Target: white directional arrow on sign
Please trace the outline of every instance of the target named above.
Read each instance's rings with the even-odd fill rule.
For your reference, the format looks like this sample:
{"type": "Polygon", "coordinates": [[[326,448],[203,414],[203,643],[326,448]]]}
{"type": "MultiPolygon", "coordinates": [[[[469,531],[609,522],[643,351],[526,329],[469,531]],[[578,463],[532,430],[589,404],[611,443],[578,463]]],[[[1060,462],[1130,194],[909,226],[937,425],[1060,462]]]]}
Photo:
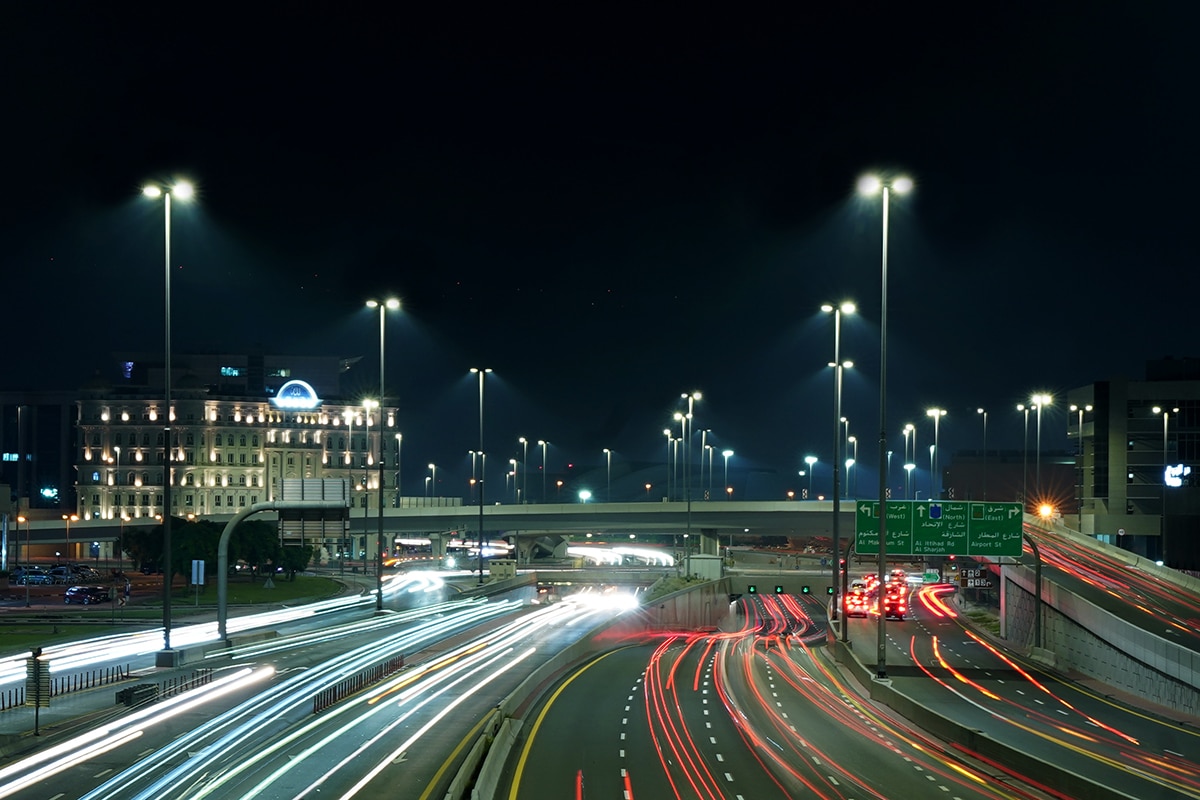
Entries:
{"type": "Polygon", "coordinates": [[[867,503],[863,503],[860,507],[860,512],[866,514],[870,514],[872,510],[871,504],[867,503]]]}

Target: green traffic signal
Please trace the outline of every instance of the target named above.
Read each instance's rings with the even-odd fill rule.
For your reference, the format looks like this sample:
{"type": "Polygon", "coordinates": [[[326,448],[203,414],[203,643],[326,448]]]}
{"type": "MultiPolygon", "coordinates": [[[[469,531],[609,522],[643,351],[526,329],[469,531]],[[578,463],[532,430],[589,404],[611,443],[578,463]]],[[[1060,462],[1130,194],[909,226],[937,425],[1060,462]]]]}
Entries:
{"type": "Polygon", "coordinates": [[[810,594],[810,588],[808,585],[804,585],[803,587],[802,585],[802,594],[810,594]]]}
{"type": "Polygon", "coordinates": [[[749,585],[748,588],[748,593],[751,594],[757,594],[757,589],[756,585],[749,585]]]}
{"type": "Polygon", "coordinates": [[[830,587],[827,587],[827,594],[831,596],[834,594],[834,589],[832,586],[828,586],[830,587]]]}
{"type": "Polygon", "coordinates": [[[776,594],[780,594],[784,593],[784,587],[780,585],[776,585],[775,588],[775,592],[776,594]]]}

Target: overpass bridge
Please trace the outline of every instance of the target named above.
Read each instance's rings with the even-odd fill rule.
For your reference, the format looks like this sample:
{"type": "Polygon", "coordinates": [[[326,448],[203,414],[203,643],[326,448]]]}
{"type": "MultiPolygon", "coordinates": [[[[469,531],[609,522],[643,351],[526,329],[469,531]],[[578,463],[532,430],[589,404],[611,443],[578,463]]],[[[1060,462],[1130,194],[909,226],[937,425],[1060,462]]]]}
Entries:
{"type": "MultiPolygon", "coordinates": [[[[608,535],[624,533],[686,534],[699,537],[702,553],[717,553],[719,538],[768,535],[802,537],[832,535],[833,501],[733,501],[538,504],[494,504],[481,507],[474,505],[410,505],[384,509],[383,528],[386,536],[422,535],[437,538],[453,532],[473,539],[482,527],[486,539],[511,538],[531,542],[539,538],[591,533],[608,535]]],[[[31,520],[19,532],[23,549],[27,536],[32,546],[74,544],[73,550],[93,542],[116,543],[124,529],[158,525],[155,518],[142,518],[123,523],[116,520],[83,519],[71,523],[69,532],[61,519],[31,520]]],[[[346,534],[374,537],[378,531],[378,510],[350,508],[346,534]]],[[[844,500],[839,513],[842,537],[852,536],[854,528],[854,501],[844,500]]],[[[202,518],[223,526],[234,514],[206,515],[202,518]]],[[[17,534],[10,526],[7,536],[10,554],[17,534]]],[[[89,557],[85,551],[63,556],[80,559],[89,557]]],[[[327,538],[341,538],[339,521],[339,531],[327,538]]]]}

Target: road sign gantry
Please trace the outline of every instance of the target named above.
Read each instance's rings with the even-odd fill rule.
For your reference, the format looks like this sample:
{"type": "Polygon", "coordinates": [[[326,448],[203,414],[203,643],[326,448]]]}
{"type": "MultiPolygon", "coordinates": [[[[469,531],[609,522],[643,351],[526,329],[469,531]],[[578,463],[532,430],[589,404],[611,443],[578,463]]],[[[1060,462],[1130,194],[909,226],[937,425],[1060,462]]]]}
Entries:
{"type": "MultiPolygon", "coordinates": [[[[1021,503],[928,500],[910,501],[889,500],[886,504],[886,553],[898,555],[931,556],[1020,556],[1022,551],[1022,532],[1023,512],[1021,503]]],[[[856,550],[860,553],[871,553],[879,551],[879,501],[860,500],[856,504],[856,550]]]]}

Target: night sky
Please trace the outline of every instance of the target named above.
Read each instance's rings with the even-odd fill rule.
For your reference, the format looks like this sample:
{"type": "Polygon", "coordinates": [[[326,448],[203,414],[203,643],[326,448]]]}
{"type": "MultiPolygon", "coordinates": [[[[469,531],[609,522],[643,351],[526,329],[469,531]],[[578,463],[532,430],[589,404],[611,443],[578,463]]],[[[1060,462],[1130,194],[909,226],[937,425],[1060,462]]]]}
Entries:
{"type": "MultiPolygon", "coordinates": [[[[815,485],[827,484],[832,441],[832,319],[818,311],[822,302],[853,298],[861,313],[844,319],[845,409],[865,469],[875,469],[879,433],[880,204],[854,197],[856,178],[873,167],[911,175],[917,190],[892,204],[888,344],[889,443],[899,454],[904,422],[919,423],[919,448],[933,443],[926,407],[943,406],[942,457],[983,444],[978,406],[989,408],[988,447],[1022,447],[1018,401],[1116,377],[1142,378],[1147,358],[1195,356],[1192,312],[1199,283],[1189,238],[1197,206],[1195,67],[1185,43],[1198,19],[1190,3],[1053,3],[1029,11],[967,3],[924,12],[918,5],[854,3],[784,15],[623,12],[608,6],[557,12],[373,12],[346,4],[292,3],[275,13],[200,7],[128,12],[91,5],[11,16],[4,37],[5,227],[3,265],[8,360],[4,388],[77,388],[96,371],[110,372],[112,352],[162,348],[162,210],[139,196],[143,181],[185,176],[198,184],[198,201],[173,215],[173,333],[175,350],[363,356],[362,391],[374,394],[379,318],[362,301],[394,291],[406,307],[387,324],[388,391],[400,405],[406,465],[437,461],[447,495],[456,492],[478,438],[474,365],[494,368],[487,390],[488,453],[515,457],[518,436],[552,441],[550,462],[603,470],[605,446],[617,452],[613,466],[666,458],[663,432],[684,391],[702,390],[694,427],[737,453],[729,469],[775,472],[774,488],[804,488],[794,473],[809,452],[821,458],[815,485]]],[[[1065,402],[1045,411],[1044,447],[1067,447],[1065,402]]]]}

